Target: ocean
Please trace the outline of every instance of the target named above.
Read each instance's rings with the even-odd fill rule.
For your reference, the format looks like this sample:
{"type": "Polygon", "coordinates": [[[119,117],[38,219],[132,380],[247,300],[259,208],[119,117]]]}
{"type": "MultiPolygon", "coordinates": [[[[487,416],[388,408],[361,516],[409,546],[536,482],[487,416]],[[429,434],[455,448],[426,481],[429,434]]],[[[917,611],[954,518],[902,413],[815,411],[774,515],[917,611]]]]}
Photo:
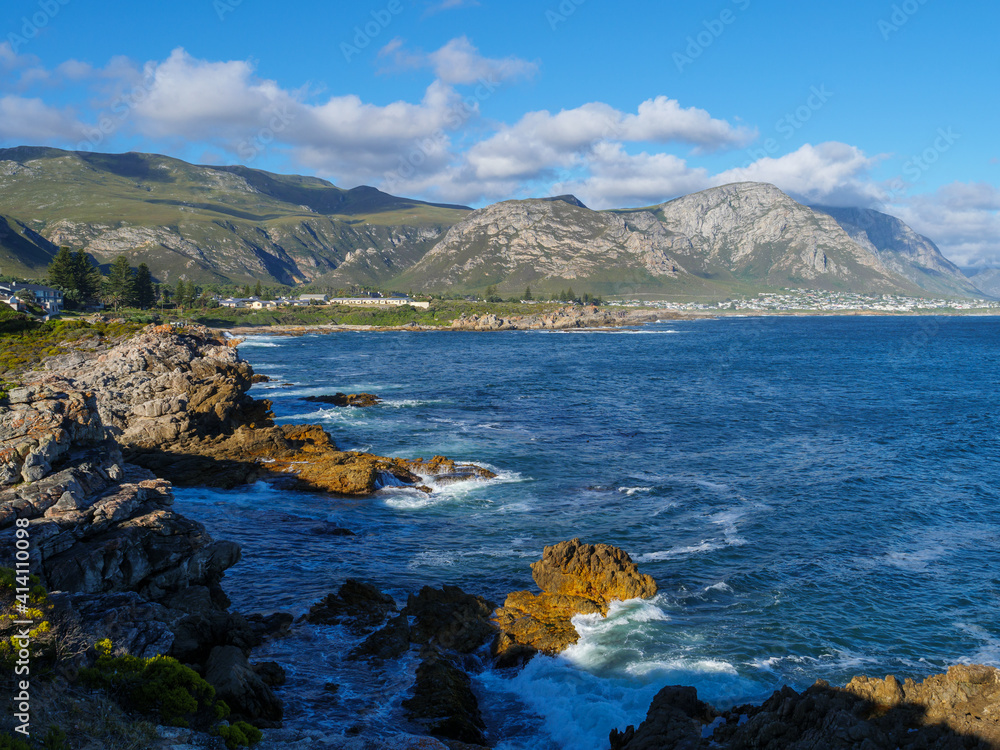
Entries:
{"type": "MultiPolygon", "coordinates": [[[[535,588],[529,567],[546,545],[573,538],[620,546],[660,585],[654,600],[616,604],[608,617],[577,617],[580,642],[556,658],[538,657],[519,673],[483,670],[472,677],[497,748],[605,748],[609,730],[641,722],[653,696],[665,684],[692,685],[717,708],[761,701],[785,683],[800,690],[820,678],[842,685],[856,674],[926,677],[958,662],[1000,663],[1000,527],[997,523],[1000,321],[988,317],[734,317],[661,323],[633,329],[556,332],[351,332],[246,338],[239,352],[272,381],[253,387],[254,396],[271,399],[278,422],[321,423],[341,448],[408,457],[446,456],[491,467],[498,479],[442,486],[431,495],[391,486],[364,500],[286,491],[261,483],[238,490],[178,489],[176,509],[243,547],[244,560],[228,572],[224,585],[240,612],[287,610],[298,616],[350,576],[370,581],[401,603],[424,585],[453,584],[501,603],[509,591],[535,588]],[[371,409],[339,408],[307,403],[301,397],[339,392],[376,392],[385,402],[371,409]],[[329,535],[337,527],[351,529],[355,537],[329,535]]],[[[358,638],[338,627],[305,625],[254,655],[285,666],[286,725],[342,731],[389,731],[404,724],[400,704],[413,682],[415,655],[370,672],[345,657],[358,638]]]]}

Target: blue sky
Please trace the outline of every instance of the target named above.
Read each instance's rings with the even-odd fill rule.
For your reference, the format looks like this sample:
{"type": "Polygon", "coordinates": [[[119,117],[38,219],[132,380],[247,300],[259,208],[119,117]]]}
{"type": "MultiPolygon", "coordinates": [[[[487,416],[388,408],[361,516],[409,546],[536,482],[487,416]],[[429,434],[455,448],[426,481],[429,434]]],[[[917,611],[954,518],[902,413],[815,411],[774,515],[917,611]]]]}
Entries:
{"type": "Polygon", "coordinates": [[[200,163],[243,163],[266,170],[320,175],[345,188],[367,183],[396,194],[478,206],[498,200],[572,192],[594,208],[648,205],[729,181],[771,181],[803,202],[875,207],[898,216],[935,240],[956,263],[1000,266],[1000,146],[997,141],[1000,5],[936,0],[845,0],[835,5],[774,0],[609,3],[605,0],[384,0],[344,3],[306,1],[281,5],[254,0],[179,0],[169,3],[69,0],[6,0],[0,28],[0,146],[32,144],[110,152],[149,151],[200,163]]]}

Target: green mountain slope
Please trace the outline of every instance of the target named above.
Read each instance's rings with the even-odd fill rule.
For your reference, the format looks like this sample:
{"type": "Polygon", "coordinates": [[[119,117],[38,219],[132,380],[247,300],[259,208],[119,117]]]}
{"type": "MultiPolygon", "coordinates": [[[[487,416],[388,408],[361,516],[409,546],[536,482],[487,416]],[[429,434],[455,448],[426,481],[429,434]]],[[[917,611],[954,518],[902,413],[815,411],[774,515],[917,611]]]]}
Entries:
{"type": "Polygon", "coordinates": [[[393,197],[368,186],[344,190],[318,178],[277,175],[244,167],[198,166],[164,156],[144,154],[96,154],[35,147],[0,149],[0,210],[53,244],[85,249],[104,263],[121,254],[149,265],[157,279],[171,281],[182,276],[190,280],[243,282],[258,279],[288,283],[306,282],[324,275],[341,283],[380,283],[414,263],[432,241],[469,211],[465,208],[393,197]]]}

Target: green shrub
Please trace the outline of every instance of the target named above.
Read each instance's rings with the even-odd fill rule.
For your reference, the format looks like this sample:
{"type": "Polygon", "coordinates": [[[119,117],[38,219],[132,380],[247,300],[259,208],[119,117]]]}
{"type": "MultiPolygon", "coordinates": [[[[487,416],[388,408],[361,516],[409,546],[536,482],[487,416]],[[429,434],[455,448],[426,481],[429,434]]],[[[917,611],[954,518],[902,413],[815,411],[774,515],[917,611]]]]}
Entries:
{"type": "Polygon", "coordinates": [[[261,741],[263,735],[261,731],[256,727],[243,721],[237,721],[233,725],[220,727],[217,730],[219,735],[224,739],[226,746],[230,750],[241,747],[249,747],[255,745],[261,741]]]}
{"type": "Polygon", "coordinates": [[[70,750],[69,747],[67,735],[63,730],[53,725],[48,731],[43,739],[43,745],[44,750],[70,750]]]}
{"type": "Polygon", "coordinates": [[[0,750],[32,750],[28,743],[13,737],[7,734],[0,734],[0,750]]]}
{"type": "Polygon", "coordinates": [[[4,733],[5,734],[0,734],[0,750],[32,750],[28,743],[4,733]]]}
{"type": "Polygon", "coordinates": [[[220,707],[215,699],[215,689],[193,670],[171,657],[157,656],[146,659],[130,655],[110,656],[110,642],[105,641],[96,645],[99,655],[95,666],[80,671],[80,678],[85,684],[106,690],[124,705],[141,712],[155,714],[166,724],[186,727],[193,720],[200,724],[207,724],[222,711],[228,711],[228,707],[220,707]]]}

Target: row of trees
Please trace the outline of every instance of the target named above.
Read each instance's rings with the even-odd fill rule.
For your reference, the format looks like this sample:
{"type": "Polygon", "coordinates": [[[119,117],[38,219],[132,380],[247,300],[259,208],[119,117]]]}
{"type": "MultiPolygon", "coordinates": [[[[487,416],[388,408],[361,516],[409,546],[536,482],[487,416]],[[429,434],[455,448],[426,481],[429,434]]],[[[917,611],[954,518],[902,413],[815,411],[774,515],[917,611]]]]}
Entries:
{"type": "Polygon", "coordinates": [[[68,247],[62,246],[47,268],[48,283],[63,291],[65,305],[71,309],[84,307],[100,302],[118,309],[125,307],[135,307],[147,309],[155,305],[160,295],[149,268],[144,262],[133,269],[125,256],[120,256],[112,263],[107,277],[103,276],[89,255],[83,250],[72,252],[68,247]]]}
{"type": "MultiPolygon", "coordinates": [[[[577,296],[571,286],[569,289],[560,291],[559,293],[551,296],[550,300],[554,302],[568,302],[584,304],[591,304],[600,305],[604,301],[599,297],[590,295],[589,293],[585,293],[581,296],[577,296]]],[[[489,285],[485,291],[484,297],[487,302],[502,302],[505,300],[498,294],[496,285],[489,285]]],[[[511,297],[508,302],[529,301],[535,300],[530,285],[525,288],[524,294],[520,298],[516,297],[511,297]]]]}

